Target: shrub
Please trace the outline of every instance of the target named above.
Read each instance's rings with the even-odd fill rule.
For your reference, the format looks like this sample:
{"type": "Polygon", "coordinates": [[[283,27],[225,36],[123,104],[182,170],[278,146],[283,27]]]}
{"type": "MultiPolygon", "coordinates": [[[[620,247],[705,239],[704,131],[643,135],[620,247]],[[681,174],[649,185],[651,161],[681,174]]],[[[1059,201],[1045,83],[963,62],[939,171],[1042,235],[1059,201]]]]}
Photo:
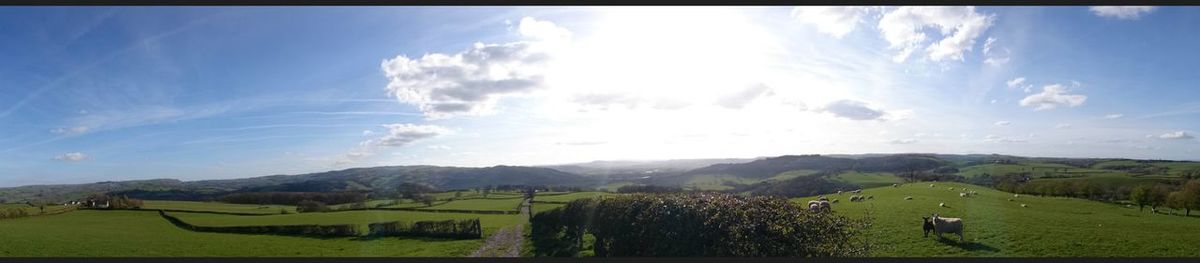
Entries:
{"type": "Polygon", "coordinates": [[[327,212],[331,210],[325,204],[321,202],[308,200],[304,200],[299,203],[296,209],[298,213],[317,212],[327,212]]]}
{"type": "Polygon", "coordinates": [[[799,256],[809,257],[858,256],[866,255],[867,247],[859,235],[870,224],[867,219],[853,220],[831,213],[812,213],[782,198],[760,197],[743,197],[725,194],[695,193],[660,195],[639,194],[624,196],[575,200],[563,207],[540,213],[533,218],[532,240],[537,254],[557,256],[575,255],[582,246],[582,237],[588,232],[596,238],[593,244],[596,256],[799,256]]]}
{"type": "Polygon", "coordinates": [[[469,239],[477,239],[482,238],[482,231],[479,219],[468,219],[464,220],[424,221],[420,221],[410,224],[400,221],[380,223],[373,223],[368,225],[369,235],[374,236],[404,236],[425,237],[446,238],[469,239]]]}

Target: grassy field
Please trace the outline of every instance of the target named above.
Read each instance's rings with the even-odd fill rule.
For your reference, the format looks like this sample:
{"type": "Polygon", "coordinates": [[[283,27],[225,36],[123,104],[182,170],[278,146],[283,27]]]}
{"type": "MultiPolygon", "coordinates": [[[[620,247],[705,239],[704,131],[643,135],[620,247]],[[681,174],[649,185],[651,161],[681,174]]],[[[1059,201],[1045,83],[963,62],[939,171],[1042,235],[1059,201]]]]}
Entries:
{"type": "Polygon", "coordinates": [[[429,207],[427,209],[479,210],[492,211],[516,211],[519,204],[523,202],[523,198],[509,198],[505,199],[470,199],[453,201],[446,203],[429,207]]]}
{"type": "Polygon", "coordinates": [[[1025,162],[1027,163],[1009,164],[988,164],[978,165],[961,168],[958,175],[969,178],[981,175],[986,173],[995,176],[1008,174],[1029,173],[1034,177],[1043,177],[1048,173],[1053,176],[1085,176],[1105,174],[1114,175],[1126,175],[1125,172],[1109,170],[1085,168],[1079,168],[1061,164],[1047,163],[1025,162]]]}
{"type": "Polygon", "coordinates": [[[535,196],[534,200],[538,201],[561,202],[568,202],[576,199],[596,197],[599,196],[615,195],[614,193],[600,192],[577,192],[568,194],[547,196],[535,196]]]}
{"type": "MultiPolygon", "coordinates": [[[[126,257],[235,256],[288,256],[307,257],[331,256],[350,257],[375,256],[465,256],[482,245],[483,240],[451,240],[396,238],[363,239],[357,238],[319,238],[192,232],[175,227],[152,211],[105,211],[83,210],[59,215],[13,219],[0,222],[0,236],[7,237],[0,240],[0,256],[51,257],[109,257],[122,256],[126,257]]],[[[242,216],[214,215],[228,217],[259,218],[277,216],[242,216]]],[[[483,223],[494,225],[497,220],[490,220],[483,223]]],[[[439,213],[439,218],[454,214],[439,213]]],[[[212,215],[179,213],[193,215],[212,215]]]]}
{"type": "Polygon", "coordinates": [[[833,177],[832,180],[859,185],[864,188],[868,188],[882,186],[890,186],[890,185],[903,182],[902,178],[896,176],[890,173],[872,173],[850,172],[844,172],[833,177]]]}
{"type": "Polygon", "coordinates": [[[485,236],[503,227],[523,222],[524,217],[517,215],[472,214],[462,213],[446,213],[403,211],[362,210],[353,211],[318,213],[305,213],[286,215],[254,216],[246,216],[177,212],[171,214],[189,223],[204,226],[234,226],[267,225],[327,224],[357,224],[361,225],[360,231],[366,231],[366,224],[378,222],[403,221],[410,222],[432,220],[463,219],[470,219],[479,218],[485,236]]]}
{"type": "MultiPolygon", "coordinates": [[[[13,204],[0,204],[0,210],[6,211],[11,208],[16,208],[24,210],[30,215],[36,216],[44,211],[40,207],[30,206],[27,204],[21,203],[17,204],[13,204]]],[[[64,210],[69,209],[69,206],[65,206],[61,204],[47,204],[45,207],[44,213],[51,214],[64,210]]]]}
{"type": "Polygon", "coordinates": [[[152,200],[144,200],[142,208],[153,210],[162,209],[171,210],[204,211],[238,213],[269,214],[281,214],[281,210],[285,210],[291,213],[295,213],[295,206],[267,205],[234,204],[214,202],[176,201],[152,200]]]}
{"type": "MultiPolygon", "coordinates": [[[[865,215],[869,212],[874,221],[870,236],[878,248],[873,252],[875,256],[922,257],[937,256],[1069,257],[1127,257],[1200,256],[1200,250],[1195,247],[1200,241],[1200,217],[1189,217],[1155,214],[1117,205],[1071,198],[1020,196],[972,185],[955,183],[933,183],[936,187],[930,188],[928,183],[915,183],[896,188],[886,187],[866,189],[863,194],[875,196],[873,200],[862,202],[842,202],[833,206],[834,212],[857,218],[865,215]],[[942,216],[964,218],[966,243],[958,243],[956,237],[940,241],[932,236],[927,238],[922,237],[921,218],[937,212],[942,216]],[[978,197],[962,198],[957,195],[963,186],[979,192],[978,197]],[[914,200],[904,200],[904,196],[912,196],[914,200]],[[938,207],[943,202],[949,207],[938,207]]],[[[814,199],[810,197],[793,199],[798,202],[814,199]]]]}

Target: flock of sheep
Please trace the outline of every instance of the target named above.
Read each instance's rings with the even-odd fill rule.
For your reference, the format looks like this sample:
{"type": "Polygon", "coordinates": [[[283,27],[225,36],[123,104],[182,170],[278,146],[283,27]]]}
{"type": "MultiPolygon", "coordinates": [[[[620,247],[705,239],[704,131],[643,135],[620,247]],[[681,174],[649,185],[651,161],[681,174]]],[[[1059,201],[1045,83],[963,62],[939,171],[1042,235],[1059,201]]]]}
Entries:
{"type": "MultiPolygon", "coordinates": [[[[929,217],[923,217],[922,227],[926,238],[930,232],[934,232],[940,239],[943,233],[957,234],[960,238],[960,242],[964,240],[963,231],[963,220],[959,218],[940,217],[936,212],[929,217]]],[[[810,210],[814,212],[827,212],[831,210],[831,204],[837,203],[837,199],[830,200],[826,197],[822,195],[816,200],[812,200],[807,203],[810,210]]],[[[873,196],[867,195],[862,195],[862,189],[851,191],[854,195],[850,196],[850,201],[855,202],[859,202],[873,199],[873,196]]],[[[963,198],[967,198],[979,195],[975,190],[971,190],[964,187],[959,190],[959,196],[963,198]]],[[[1020,194],[1015,194],[1007,200],[1015,202],[1015,198],[1019,198],[1020,194]]],[[[903,200],[913,200],[913,196],[905,196],[903,200]]],[[[955,191],[955,187],[948,187],[948,191],[955,191]]],[[[938,207],[947,207],[943,201],[938,207]]],[[[1021,203],[1020,207],[1028,207],[1027,204],[1021,203]]],[[[837,191],[837,195],[842,195],[844,191],[837,191]]],[[[900,187],[900,184],[893,184],[892,187],[900,187]]],[[[934,188],[936,184],[930,184],[929,187],[934,188]]]]}

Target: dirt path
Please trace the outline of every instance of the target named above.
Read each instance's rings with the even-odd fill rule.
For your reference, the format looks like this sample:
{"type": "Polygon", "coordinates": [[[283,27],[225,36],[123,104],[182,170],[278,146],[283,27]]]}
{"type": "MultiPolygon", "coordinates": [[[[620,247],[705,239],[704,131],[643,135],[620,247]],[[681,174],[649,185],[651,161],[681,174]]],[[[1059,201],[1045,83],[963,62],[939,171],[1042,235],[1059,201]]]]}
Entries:
{"type": "MultiPolygon", "coordinates": [[[[470,257],[520,257],[524,231],[523,232],[524,223],[522,223],[499,230],[485,241],[485,245],[470,255],[470,257]]],[[[527,219],[530,207],[528,198],[523,204],[519,214],[523,219],[527,219]]]]}

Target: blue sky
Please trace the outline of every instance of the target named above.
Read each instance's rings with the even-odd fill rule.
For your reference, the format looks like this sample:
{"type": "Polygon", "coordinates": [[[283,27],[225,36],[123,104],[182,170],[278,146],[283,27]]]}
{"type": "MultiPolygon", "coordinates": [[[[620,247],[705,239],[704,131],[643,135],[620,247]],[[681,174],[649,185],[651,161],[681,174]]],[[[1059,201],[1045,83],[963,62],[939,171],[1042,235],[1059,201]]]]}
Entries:
{"type": "Polygon", "coordinates": [[[469,166],[553,164],[596,160],[774,156],[784,154],[921,152],[1014,154],[1036,156],[1196,159],[1200,145],[1193,136],[1200,130],[1200,73],[1199,37],[1193,32],[1200,10],[1188,7],[1047,7],[679,8],[238,7],[234,8],[162,7],[12,7],[0,9],[0,133],[0,186],[159,178],[192,180],[300,173],[366,166],[423,164],[469,166]]]}

